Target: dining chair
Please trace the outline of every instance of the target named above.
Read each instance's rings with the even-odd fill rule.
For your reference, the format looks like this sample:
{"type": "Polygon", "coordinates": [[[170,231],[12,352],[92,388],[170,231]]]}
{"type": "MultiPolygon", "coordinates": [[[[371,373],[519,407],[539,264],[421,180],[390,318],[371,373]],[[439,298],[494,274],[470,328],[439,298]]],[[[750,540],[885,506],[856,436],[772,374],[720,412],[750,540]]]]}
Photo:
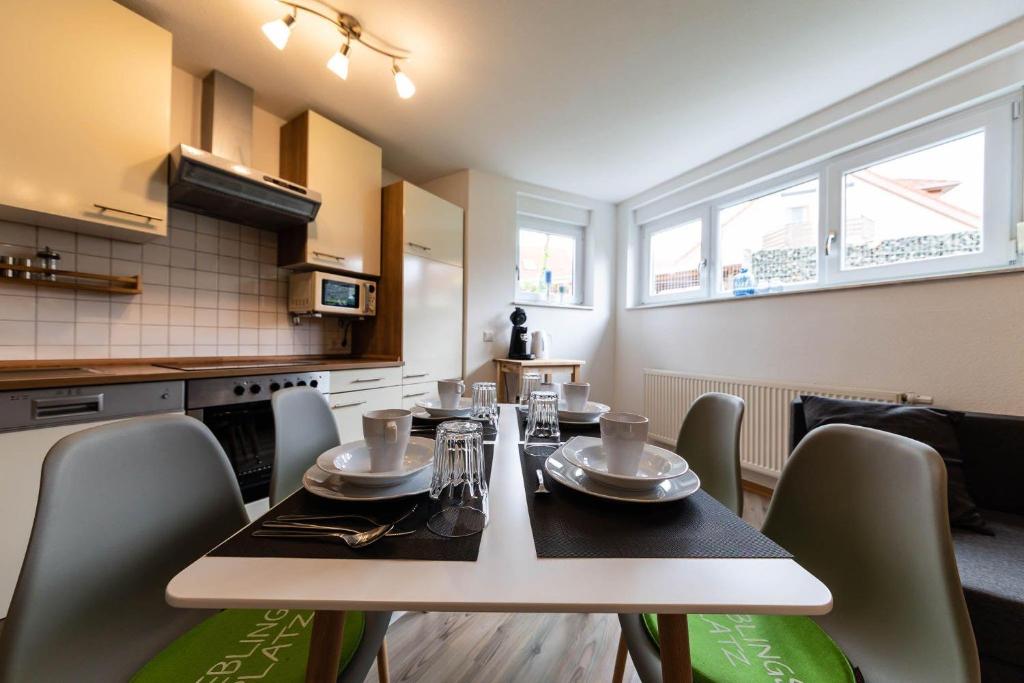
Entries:
{"type": "MultiPolygon", "coordinates": [[[[281,610],[229,610],[218,612],[172,608],[165,601],[166,585],[179,571],[246,524],[247,518],[235,476],[222,448],[202,422],[180,414],[130,419],[85,430],[59,440],[44,458],[36,517],[23,565],[0,639],[0,683],[32,681],[180,681],[268,670],[267,655],[239,658],[239,654],[253,649],[248,634],[259,633],[268,638],[289,629],[289,646],[275,649],[274,673],[303,675],[312,613],[281,610]]],[[[363,681],[384,638],[388,623],[352,612],[346,633],[339,682],[363,681]]]]}
{"type": "MultiPolygon", "coordinates": [[[[977,650],[959,579],[947,517],[945,471],[942,460],[931,447],[905,437],[852,425],[827,425],[811,431],[787,460],[768,511],[763,532],[792,553],[798,562],[828,586],[833,595],[833,610],[823,617],[690,615],[688,621],[694,670],[715,683],[756,680],[767,671],[785,672],[785,679],[853,681],[852,663],[870,683],[934,681],[977,683],[980,679],[977,650]],[[755,647],[745,649],[721,644],[736,632],[744,643],[760,638],[755,647]],[[737,665],[746,654],[751,666],[737,665]]],[[[654,615],[620,615],[624,643],[643,682],[662,681],[654,615]]]]}
{"type": "MultiPolygon", "coordinates": [[[[318,390],[308,387],[290,387],[273,393],[271,402],[275,428],[275,452],[270,487],[270,505],[274,506],[302,487],[302,479],[305,472],[315,463],[318,456],[325,451],[340,445],[340,436],[327,400],[318,390]]],[[[377,656],[378,664],[378,676],[380,683],[387,683],[389,675],[389,668],[385,636],[392,612],[366,612],[366,621],[377,627],[383,625],[377,656]]],[[[349,683],[349,678],[343,676],[338,683],[349,683]]],[[[362,678],[352,678],[351,683],[362,683],[362,678]]]]}
{"type": "Polygon", "coordinates": [[[701,395],[692,404],[681,427],[675,449],[678,454],[685,458],[695,473],[700,477],[702,489],[738,515],[742,515],[743,499],[739,453],[740,432],[746,404],[741,398],[728,394],[711,392],[701,395]]]}

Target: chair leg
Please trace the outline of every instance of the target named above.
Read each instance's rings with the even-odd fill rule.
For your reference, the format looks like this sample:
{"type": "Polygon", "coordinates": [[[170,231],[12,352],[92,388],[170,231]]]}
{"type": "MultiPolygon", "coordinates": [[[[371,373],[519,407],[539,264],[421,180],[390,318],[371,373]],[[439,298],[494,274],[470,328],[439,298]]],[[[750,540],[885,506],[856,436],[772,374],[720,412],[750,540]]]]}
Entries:
{"type": "Polygon", "coordinates": [[[617,653],[613,673],[612,683],[622,683],[624,676],[626,663],[628,652],[625,639],[624,634],[620,631],[617,653]]]}
{"type": "Polygon", "coordinates": [[[389,664],[386,639],[382,643],[377,655],[378,681],[380,683],[390,683],[389,664]]]}

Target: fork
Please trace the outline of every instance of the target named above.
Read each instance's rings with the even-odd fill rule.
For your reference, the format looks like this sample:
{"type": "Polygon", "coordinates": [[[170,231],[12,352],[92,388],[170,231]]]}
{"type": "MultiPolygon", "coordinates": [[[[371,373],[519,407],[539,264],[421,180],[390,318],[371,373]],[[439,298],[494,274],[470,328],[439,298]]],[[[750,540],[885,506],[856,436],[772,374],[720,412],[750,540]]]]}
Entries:
{"type": "MultiPolygon", "coordinates": [[[[304,535],[322,533],[349,533],[351,534],[362,533],[362,531],[357,529],[341,526],[312,524],[299,522],[281,522],[270,521],[262,523],[261,528],[266,529],[290,531],[295,533],[304,535]]],[[[410,535],[417,532],[416,530],[396,531],[392,529],[386,535],[390,537],[410,535]]],[[[375,525],[378,526],[389,526],[387,525],[375,525]]]]}
{"type": "Polygon", "coordinates": [[[546,487],[541,469],[535,469],[537,479],[538,481],[538,485],[534,492],[536,494],[549,494],[550,492],[546,487]]]}
{"type": "Polygon", "coordinates": [[[274,519],[275,522],[310,522],[328,520],[355,519],[362,520],[374,525],[396,525],[410,516],[419,507],[416,503],[412,508],[393,521],[389,522],[382,522],[372,517],[355,514],[323,515],[311,515],[289,514],[281,515],[274,519]]]}
{"type": "Polygon", "coordinates": [[[393,529],[393,525],[382,525],[368,531],[353,533],[329,532],[293,532],[257,530],[252,532],[252,536],[259,537],[301,539],[308,538],[321,538],[341,541],[353,549],[365,547],[384,537],[393,529]]]}

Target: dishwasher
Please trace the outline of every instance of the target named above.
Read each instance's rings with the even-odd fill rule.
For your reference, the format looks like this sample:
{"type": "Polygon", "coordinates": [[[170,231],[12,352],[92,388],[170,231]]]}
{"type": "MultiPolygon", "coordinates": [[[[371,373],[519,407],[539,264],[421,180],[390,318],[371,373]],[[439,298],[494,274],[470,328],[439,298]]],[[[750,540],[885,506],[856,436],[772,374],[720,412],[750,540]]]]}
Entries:
{"type": "Polygon", "coordinates": [[[95,426],[134,416],[184,412],[184,381],[179,381],[156,382],[0,391],[0,619],[6,618],[32,529],[38,497],[42,463],[49,449],[63,437],[95,426]]]}

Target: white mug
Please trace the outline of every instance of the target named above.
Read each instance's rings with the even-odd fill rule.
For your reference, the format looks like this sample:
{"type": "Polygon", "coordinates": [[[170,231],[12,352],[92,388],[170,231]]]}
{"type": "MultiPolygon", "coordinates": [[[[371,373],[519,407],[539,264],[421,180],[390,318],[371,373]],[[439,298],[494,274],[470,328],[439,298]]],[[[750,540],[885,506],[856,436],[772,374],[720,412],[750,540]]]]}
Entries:
{"type": "Polygon", "coordinates": [[[566,410],[577,412],[585,410],[589,398],[590,390],[590,384],[585,382],[568,382],[562,384],[562,391],[566,405],[566,410]]]}
{"type": "Polygon", "coordinates": [[[441,406],[440,407],[445,410],[453,410],[458,408],[460,400],[465,391],[465,385],[462,379],[447,379],[437,381],[437,390],[441,406]]]}
{"type": "Polygon", "coordinates": [[[364,438],[369,454],[371,472],[388,472],[399,470],[409,441],[413,414],[409,410],[399,409],[387,409],[366,412],[362,418],[364,438]]]}
{"type": "Polygon", "coordinates": [[[602,446],[610,473],[631,476],[636,475],[648,435],[649,421],[645,416],[629,413],[603,413],[600,418],[600,429],[602,446]]]}

